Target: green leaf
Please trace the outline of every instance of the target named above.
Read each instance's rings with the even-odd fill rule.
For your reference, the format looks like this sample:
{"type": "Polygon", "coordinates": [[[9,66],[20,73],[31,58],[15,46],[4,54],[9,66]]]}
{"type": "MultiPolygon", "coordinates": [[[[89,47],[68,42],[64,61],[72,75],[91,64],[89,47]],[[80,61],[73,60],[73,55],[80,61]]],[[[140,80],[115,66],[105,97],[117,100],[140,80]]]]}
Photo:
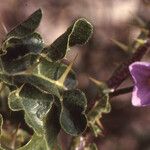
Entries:
{"type": "Polygon", "coordinates": [[[5,72],[0,72],[0,81],[3,82],[8,85],[13,86],[14,86],[13,81],[11,76],[6,74],[5,72]]]}
{"type": "Polygon", "coordinates": [[[89,112],[87,116],[88,116],[88,126],[90,127],[93,132],[96,138],[97,136],[102,134],[103,129],[102,125],[101,125],[99,120],[101,119],[103,113],[109,113],[111,110],[111,106],[109,100],[109,94],[110,90],[104,82],[100,82],[92,78],[89,78],[96,84],[98,91],[98,99],[95,103],[95,104],[89,112]]]}
{"type": "Polygon", "coordinates": [[[126,45],[123,43],[119,41],[114,38],[111,38],[112,42],[125,52],[130,52],[130,49],[128,45],[126,45]]]}
{"type": "Polygon", "coordinates": [[[44,127],[43,120],[46,116],[51,107],[53,100],[53,96],[50,94],[44,93],[40,91],[31,85],[29,84],[25,84],[24,86],[19,89],[15,90],[16,91],[11,92],[8,98],[9,101],[8,101],[10,109],[14,111],[18,111],[23,110],[25,113],[25,120],[28,125],[33,128],[36,133],[39,134],[43,134],[44,127]]]}
{"type": "MultiPolygon", "coordinates": [[[[41,63],[39,63],[39,64],[35,70],[35,72],[39,72],[38,71],[44,76],[53,80],[58,80],[63,76],[65,72],[68,67],[68,66],[62,63],[58,62],[51,62],[45,59],[41,58],[41,63]]],[[[73,70],[69,70],[69,72],[66,78],[64,83],[64,87],[68,89],[69,91],[69,89],[73,89],[76,88],[77,84],[76,75],[74,71],[73,70]]]]}
{"type": "Polygon", "coordinates": [[[111,106],[109,100],[109,96],[110,90],[104,82],[100,82],[92,78],[89,78],[96,84],[98,91],[98,100],[96,101],[94,106],[88,114],[88,117],[91,122],[95,122],[98,118],[101,118],[103,112],[104,113],[109,113],[111,110],[111,106]]]}
{"type": "Polygon", "coordinates": [[[28,71],[18,73],[13,75],[13,81],[15,85],[21,85],[25,83],[29,83],[35,86],[41,90],[45,91],[57,96],[58,97],[60,97],[59,89],[64,90],[68,89],[72,89],[76,87],[77,83],[75,75],[71,70],[68,75],[69,76],[67,76],[64,84],[63,85],[60,81],[59,83],[59,79],[63,74],[67,68],[67,66],[60,63],[55,62],[51,62],[45,59],[41,58],[42,59],[38,61],[42,61],[30,72],[26,72],[28,71]]]}
{"type": "Polygon", "coordinates": [[[20,38],[18,37],[11,37],[6,40],[2,43],[2,50],[7,52],[7,55],[9,55],[9,57],[7,56],[10,60],[13,59],[15,59],[24,55],[28,53],[40,53],[44,46],[44,42],[40,34],[39,34],[35,32],[33,33],[28,35],[20,38]]]}
{"type": "Polygon", "coordinates": [[[31,84],[40,90],[44,92],[47,92],[57,96],[60,97],[59,91],[56,85],[55,86],[55,81],[46,77],[41,74],[32,73],[34,74],[26,73],[21,73],[19,74],[14,76],[14,80],[13,80],[15,85],[20,86],[25,83],[27,83],[31,84]]]}
{"type": "Polygon", "coordinates": [[[47,145],[45,138],[43,136],[39,136],[35,134],[34,134],[31,140],[24,146],[16,150],[50,150],[47,145]]]}
{"type": "Polygon", "coordinates": [[[7,61],[7,58],[5,61],[2,57],[3,60],[2,65],[3,71],[2,69],[2,74],[6,75],[13,74],[20,72],[22,72],[26,70],[32,66],[34,64],[35,64],[36,61],[38,56],[35,54],[26,54],[26,55],[22,57],[11,61],[7,61]]]}
{"type": "Polygon", "coordinates": [[[2,131],[3,121],[3,117],[0,113],[0,150],[6,150],[4,149],[3,149],[1,145],[1,142],[2,138],[1,140],[2,135],[2,131]]]}
{"type": "Polygon", "coordinates": [[[7,37],[14,36],[18,37],[22,37],[27,35],[33,33],[37,27],[38,27],[42,17],[42,13],[41,9],[38,9],[38,10],[33,13],[33,14],[20,24],[18,25],[7,34],[7,37]]]}
{"type": "Polygon", "coordinates": [[[58,135],[61,127],[59,121],[60,109],[58,105],[59,102],[58,98],[55,97],[55,101],[54,102],[54,97],[51,95],[40,91],[31,85],[27,84],[26,83],[23,87],[17,90],[12,92],[9,96],[9,105],[10,109],[14,111],[18,111],[23,110],[25,113],[25,120],[28,125],[33,128],[37,135],[43,136],[44,137],[48,147],[52,149],[55,145],[56,147],[57,137],[58,135]],[[56,102],[57,100],[57,104],[56,102]]]}
{"type": "Polygon", "coordinates": [[[103,134],[103,128],[96,124],[96,122],[94,123],[90,123],[89,121],[89,126],[91,130],[94,134],[95,137],[97,137],[103,134]]]}
{"type": "Polygon", "coordinates": [[[94,143],[90,144],[88,144],[90,145],[83,150],[98,150],[98,148],[96,144],[94,143]]]}
{"type": "Polygon", "coordinates": [[[39,136],[35,134],[34,134],[29,142],[24,146],[16,150],[61,150],[59,146],[57,146],[57,145],[53,148],[48,147],[46,140],[44,136],[39,136]]]}
{"type": "Polygon", "coordinates": [[[3,118],[1,114],[0,115],[0,135],[1,137],[3,123],[3,118]]]}
{"type": "Polygon", "coordinates": [[[88,120],[90,120],[90,122],[94,122],[99,119],[101,118],[103,113],[109,113],[111,110],[111,106],[109,102],[109,95],[105,93],[103,93],[100,89],[99,91],[99,95],[101,95],[101,98],[95,102],[95,104],[91,111],[89,112],[88,116],[88,120]]]}
{"type": "Polygon", "coordinates": [[[3,65],[1,65],[0,79],[9,85],[20,86],[25,83],[27,83],[31,84],[35,86],[40,90],[48,92],[57,96],[60,97],[59,90],[66,90],[75,89],[77,85],[77,82],[75,73],[71,70],[68,73],[63,83],[59,80],[65,73],[66,76],[66,72],[65,72],[68,68],[68,66],[58,62],[51,62],[34,54],[28,54],[26,55],[20,59],[14,60],[10,67],[8,65],[8,70],[6,70],[12,73],[13,74],[9,74],[5,72],[3,65]]]}
{"type": "Polygon", "coordinates": [[[66,132],[71,135],[76,136],[80,134],[85,130],[87,125],[87,121],[85,113],[86,107],[87,105],[87,101],[85,95],[79,90],[71,90],[69,91],[65,91],[63,95],[62,108],[60,118],[60,122],[61,126],[64,130],[66,132]]]}
{"type": "Polygon", "coordinates": [[[12,78],[9,75],[7,75],[4,73],[3,68],[1,63],[1,59],[0,59],[0,85],[1,85],[0,92],[5,91],[6,96],[8,94],[6,94],[7,92],[6,92],[7,90],[6,90],[6,85],[11,85],[12,84],[12,78]],[[6,90],[6,91],[5,91],[6,90]]]}
{"type": "Polygon", "coordinates": [[[44,44],[41,36],[37,33],[32,33],[34,34],[31,34],[22,38],[15,37],[11,37],[9,38],[4,42],[2,46],[2,50],[4,53],[1,57],[2,61],[6,68],[7,69],[8,67],[14,60],[19,59],[29,53],[32,53],[36,54],[40,53],[44,46],[44,44]]]}
{"type": "Polygon", "coordinates": [[[100,111],[103,113],[109,113],[111,110],[111,106],[109,100],[109,91],[108,87],[104,87],[100,86],[98,90],[98,92],[100,99],[97,101],[99,101],[99,105],[98,103],[97,108],[99,108],[99,112],[100,111]],[[108,93],[107,91],[108,89],[108,93]]]}
{"type": "Polygon", "coordinates": [[[3,43],[3,51],[6,51],[5,55],[2,55],[0,59],[1,59],[1,65],[4,71],[5,71],[10,74],[20,72],[18,71],[22,71],[26,69],[31,65],[33,64],[33,63],[36,59],[38,53],[40,53],[43,48],[43,41],[41,37],[38,33],[34,33],[32,34],[22,38],[12,37],[7,40],[3,43]]]}
{"type": "MultiPolygon", "coordinates": [[[[48,146],[52,149],[54,149],[55,145],[56,147],[57,137],[60,131],[61,127],[59,121],[60,110],[60,106],[56,105],[56,102],[52,104],[52,107],[48,113],[45,119],[44,124],[45,132],[45,136],[48,146]]],[[[56,101],[56,98],[55,99],[56,101]]]]}
{"type": "Polygon", "coordinates": [[[64,34],[63,34],[57,39],[49,46],[43,49],[43,53],[45,53],[51,60],[56,61],[63,58],[66,54],[66,53],[70,48],[71,47],[77,44],[84,44],[88,41],[91,36],[93,28],[91,24],[85,19],[81,18],[82,19],[78,19],[74,24],[70,26],[64,34]]]}

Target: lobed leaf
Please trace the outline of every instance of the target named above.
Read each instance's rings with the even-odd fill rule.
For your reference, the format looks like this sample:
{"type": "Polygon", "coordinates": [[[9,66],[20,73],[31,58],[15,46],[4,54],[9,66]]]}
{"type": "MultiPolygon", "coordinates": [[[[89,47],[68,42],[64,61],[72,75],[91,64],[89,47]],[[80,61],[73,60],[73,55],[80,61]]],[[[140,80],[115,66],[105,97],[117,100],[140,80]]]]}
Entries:
{"type": "Polygon", "coordinates": [[[23,110],[25,113],[25,120],[28,125],[33,128],[36,133],[39,134],[43,134],[44,126],[43,122],[43,118],[46,117],[47,114],[51,107],[53,100],[53,96],[50,94],[44,93],[40,91],[36,88],[29,84],[25,84],[21,89],[18,89],[10,93],[9,97],[8,98],[9,101],[8,101],[10,109],[14,111],[18,111],[23,110]]]}
{"type": "Polygon", "coordinates": [[[2,74],[7,75],[5,76],[9,75],[25,71],[29,68],[33,66],[37,60],[37,57],[39,57],[35,54],[26,54],[26,55],[20,58],[10,61],[9,61],[6,59],[0,58],[1,59],[3,59],[2,67],[3,69],[2,74]]]}
{"type": "Polygon", "coordinates": [[[6,74],[7,73],[1,72],[0,73],[0,81],[5,83],[6,84],[10,86],[14,86],[13,83],[12,77],[11,76],[6,74]]]}
{"type": "Polygon", "coordinates": [[[80,134],[85,130],[87,125],[87,121],[85,113],[86,105],[87,105],[87,101],[85,95],[79,90],[71,90],[69,91],[65,91],[63,95],[62,108],[61,107],[60,122],[61,126],[64,130],[66,132],[71,135],[76,136],[80,134]]]}
{"type": "Polygon", "coordinates": [[[24,146],[16,150],[50,150],[47,145],[45,138],[43,136],[39,136],[35,134],[31,137],[33,138],[24,146]]]}
{"type": "MultiPolygon", "coordinates": [[[[41,63],[39,63],[39,64],[35,70],[35,72],[38,72],[36,73],[40,72],[40,74],[42,74],[43,76],[47,76],[46,77],[56,81],[60,79],[63,75],[67,69],[68,67],[68,66],[62,63],[58,62],[51,62],[45,59],[41,58],[41,63]]],[[[68,73],[63,86],[69,90],[72,89],[76,88],[77,84],[76,76],[74,71],[73,70],[69,70],[69,73],[68,73]]]]}
{"type": "MultiPolygon", "coordinates": [[[[34,32],[38,26],[42,17],[42,13],[40,9],[35,12],[26,20],[8,33],[6,39],[3,44],[1,49],[0,62],[0,78],[4,83],[9,85],[9,87],[14,87],[10,90],[14,90],[9,94],[8,101],[10,109],[14,111],[23,111],[24,113],[26,123],[33,129],[35,133],[30,141],[24,146],[16,150],[49,150],[58,149],[58,146],[56,146],[57,137],[62,127],[63,130],[71,135],[76,136],[82,133],[86,129],[87,123],[87,119],[85,113],[87,102],[85,95],[79,90],[75,90],[77,83],[75,73],[71,69],[73,62],[68,66],[60,62],[54,62],[61,59],[66,55],[66,53],[69,49],[69,48],[77,44],[85,44],[89,39],[92,33],[92,25],[88,21],[84,19],[80,19],[76,21],[73,25],[68,28],[67,31],[49,46],[43,49],[44,43],[40,35],[34,32]]],[[[0,126],[1,124],[1,117],[0,119],[0,126]]]]}
{"type": "Polygon", "coordinates": [[[59,80],[59,79],[63,74],[67,68],[67,66],[63,64],[56,62],[51,62],[45,59],[41,58],[40,63],[31,71],[33,72],[23,72],[16,74],[14,74],[13,79],[13,83],[16,85],[21,85],[25,83],[29,83],[33,85],[41,90],[48,92],[58,97],[60,97],[59,89],[65,89],[63,90],[69,89],[73,89],[76,87],[77,83],[75,75],[73,71],[70,71],[67,77],[66,78],[65,83],[63,84],[57,81],[59,80]]]}
{"type": "Polygon", "coordinates": [[[109,95],[105,94],[107,95],[105,95],[102,97],[97,101],[96,101],[95,105],[91,111],[89,112],[88,117],[91,122],[95,122],[98,118],[101,118],[102,114],[105,113],[109,113],[111,110],[111,106],[109,102],[109,95]]]}
{"type": "Polygon", "coordinates": [[[8,39],[3,45],[3,50],[6,51],[5,55],[2,55],[0,59],[1,63],[1,68],[3,69],[3,73],[4,71],[7,72],[9,74],[11,74],[26,70],[28,68],[35,62],[37,58],[37,54],[42,50],[43,46],[43,41],[41,37],[38,33],[34,33],[32,34],[22,38],[18,38],[14,37],[8,39]]]}
{"type": "Polygon", "coordinates": [[[61,127],[59,121],[60,109],[59,107],[61,106],[56,105],[56,102],[52,104],[52,107],[48,113],[46,117],[44,122],[45,136],[48,146],[52,149],[54,149],[55,145],[56,147],[57,137],[60,131],[61,127]]]}
{"type": "Polygon", "coordinates": [[[3,118],[1,114],[0,115],[0,135],[1,137],[3,123],[3,118]]]}
{"type": "Polygon", "coordinates": [[[101,119],[103,113],[109,113],[111,110],[111,106],[109,100],[109,94],[110,90],[105,83],[97,81],[96,80],[91,78],[91,79],[96,85],[98,89],[98,99],[95,103],[95,104],[91,110],[89,111],[88,116],[88,125],[91,129],[93,132],[95,136],[96,137],[101,134],[102,134],[103,129],[102,125],[101,125],[99,120],[101,119]]]}
{"type": "Polygon", "coordinates": [[[84,44],[88,41],[91,36],[92,32],[92,26],[86,19],[80,18],[82,19],[78,19],[73,25],[69,27],[65,33],[63,34],[50,45],[46,47],[43,49],[43,53],[45,53],[52,61],[56,61],[63,58],[66,54],[66,53],[70,48],[71,47],[77,44],[84,44]]]}
{"type": "Polygon", "coordinates": [[[91,122],[95,122],[97,120],[97,116],[99,118],[101,118],[102,113],[109,113],[111,110],[111,106],[109,100],[109,94],[110,90],[105,83],[97,81],[96,80],[91,78],[96,85],[98,90],[98,99],[95,103],[95,104],[91,110],[88,114],[88,117],[91,122]]]}
{"type": "Polygon", "coordinates": [[[7,37],[15,36],[16,37],[21,37],[25,36],[34,32],[37,27],[38,27],[42,17],[42,13],[41,9],[36,10],[31,16],[30,16],[24,21],[20,24],[18,25],[7,34],[7,37]]]}

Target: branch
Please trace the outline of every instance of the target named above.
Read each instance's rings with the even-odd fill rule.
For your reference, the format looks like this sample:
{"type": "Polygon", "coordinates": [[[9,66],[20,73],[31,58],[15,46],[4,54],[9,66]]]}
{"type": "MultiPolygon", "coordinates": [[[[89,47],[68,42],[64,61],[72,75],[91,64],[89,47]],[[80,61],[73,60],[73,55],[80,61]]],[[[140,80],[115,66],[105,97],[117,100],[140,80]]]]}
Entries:
{"type": "Polygon", "coordinates": [[[129,93],[133,91],[133,86],[131,86],[129,87],[116,90],[108,95],[110,95],[110,97],[112,97],[120,95],[129,93]]]}
{"type": "Polygon", "coordinates": [[[119,86],[120,86],[121,83],[130,75],[128,67],[129,67],[129,65],[136,61],[140,61],[149,48],[150,46],[150,42],[148,39],[147,42],[139,47],[136,51],[131,57],[132,58],[130,58],[121,64],[116,70],[107,82],[106,82],[109,88],[113,88],[115,89],[119,86]]]}

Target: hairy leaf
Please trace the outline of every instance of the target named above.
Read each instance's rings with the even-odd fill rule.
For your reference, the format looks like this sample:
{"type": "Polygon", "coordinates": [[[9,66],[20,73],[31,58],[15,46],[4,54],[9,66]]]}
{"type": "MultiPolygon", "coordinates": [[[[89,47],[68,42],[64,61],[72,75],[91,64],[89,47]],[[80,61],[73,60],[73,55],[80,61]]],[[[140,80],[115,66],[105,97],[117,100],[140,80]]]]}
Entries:
{"type": "MultiPolygon", "coordinates": [[[[77,44],[85,44],[89,39],[92,33],[92,26],[86,19],[80,19],[67,29],[68,30],[49,46],[44,48],[44,43],[41,37],[35,30],[39,25],[42,15],[40,8],[26,20],[8,33],[5,41],[3,42],[0,53],[0,80],[11,87],[11,93],[9,94],[8,101],[9,106],[12,111],[23,111],[24,113],[26,123],[33,129],[35,133],[29,142],[24,146],[16,150],[49,150],[60,149],[57,145],[57,137],[62,127],[63,130],[71,135],[76,136],[82,133],[86,129],[87,123],[87,118],[85,114],[87,103],[86,97],[80,90],[76,90],[77,82],[75,73],[71,70],[73,63],[68,66],[60,62],[55,62],[61,59],[65,56],[67,51],[73,46],[77,44]]],[[[0,119],[0,125],[2,124],[1,117],[0,119]]]]}
{"type": "Polygon", "coordinates": [[[10,38],[3,44],[3,48],[6,52],[6,54],[1,56],[1,69],[2,67],[4,71],[10,74],[20,72],[18,71],[22,71],[26,69],[31,66],[36,59],[36,54],[40,53],[43,47],[43,41],[40,35],[36,33],[34,33],[32,34],[22,38],[15,38],[17,37],[10,38]]]}
{"type": "Polygon", "coordinates": [[[23,57],[16,59],[12,61],[7,61],[7,59],[5,60],[3,59],[2,69],[3,68],[2,74],[8,75],[13,74],[20,72],[22,72],[26,70],[32,66],[36,61],[38,56],[35,54],[28,54],[24,56],[23,57]]]}
{"type": "Polygon", "coordinates": [[[22,37],[27,35],[33,33],[37,27],[38,27],[42,17],[42,13],[41,9],[38,9],[38,10],[33,13],[33,14],[20,24],[18,25],[7,34],[7,37],[14,36],[18,37],[22,37]]]}
{"type": "Polygon", "coordinates": [[[24,83],[29,83],[35,86],[41,90],[45,91],[57,96],[58,97],[60,97],[59,89],[65,89],[63,90],[75,88],[77,84],[77,82],[74,73],[71,71],[66,78],[65,83],[63,84],[59,82],[58,83],[59,78],[63,75],[64,71],[68,68],[64,65],[60,63],[51,62],[47,60],[42,58],[41,62],[31,71],[33,72],[23,72],[18,74],[14,74],[13,78],[14,84],[18,85],[22,85],[24,83]]]}
{"type": "Polygon", "coordinates": [[[8,85],[13,86],[13,81],[11,76],[6,74],[7,73],[0,72],[0,81],[3,82],[8,85]]]}
{"type": "Polygon", "coordinates": [[[50,94],[44,93],[40,91],[31,85],[30,84],[26,84],[20,89],[18,89],[10,93],[9,98],[8,96],[9,102],[9,106],[13,111],[17,111],[22,110],[25,112],[25,119],[27,124],[34,129],[34,131],[38,134],[42,134],[43,132],[43,120],[46,116],[51,107],[53,100],[53,96],[50,94]]]}
{"type": "Polygon", "coordinates": [[[85,114],[85,111],[87,103],[85,95],[79,90],[71,90],[69,91],[65,91],[63,95],[62,108],[60,118],[61,127],[65,130],[64,131],[74,136],[76,136],[80,134],[86,129],[87,121],[85,114]]]}
{"type": "Polygon", "coordinates": [[[35,134],[34,134],[31,140],[24,146],[16,150],[50,150],[47,145],[45,138],[43,136],[39,136],[35,134]]]}
{"type": "Polygon", "coordinates": [[[54,149],[55,145],[56,147],[57,137],[60,131],[61,127],[59,122],[60,108],[58,107],[61,107],[55,104],[57,103],[53,103],[52,107],[48,113],[46,117],[44,122],[45,134],[46,139],[48,146],[52,149],[54,149]]]}
{"type": "Polygon", "coordinates": [[[0,113],[0,137],[2,132],[3,119],[2,115],[0,113]]]}
{"type": "Polygon", "coordinates": [[[102,134],[103,128],[100,122],[100,120],[102,116],[103,113],[109,113],[111,110],[111,106],[109,100],[109,94],[110,90],[104,82],[101,82],[96,80],[92,78],[90,78],[96,85],[98,89],[98,98],[96,102],[95,103],[95,104],[89,112],[87,116],[88,116],[88,125],[91,129],[95,136],[96,137],[102,134]]]}
{"type": "Polygon", "coordinates": [[[99,98],[99,105],[98,103],[97,107],[99,110],[100,111],[103,113],[109,113],[111,110],[111,106],[109,100],[109,91],[108,87],[104,85],[105,86],[99,86],[98,90],[99,98]]]}
{"type": "MultiPolygon", "coordinates": [[[[39,70],[40,74],[42,74],[44,76],[53,80],[59,80],[60,77],[63,76],[63,75],[65,71],[68,67],[68,66],[62,63],[58,62],[51,62],[47,60],[42,58],[41,61],[35,70],[35,72],[38,72],[39,70]]],[[[77,84],[76,76],[73,70],[70,70],[65,80],[64,84],[65,88],[69,89],[73,89],[76,88],[77,84]]]]}
{"type": "Polygon", "coordinates": [[[71,47],[77,44],[82,44],[86,43],[89,39],[92,33],[92,25],[86,20],[82,18],[78,20],[73,24],[73,25],[69,27],[65,33],[63,34],[57,39],[49,46],[43,49],[43,53],[45,53],[51,60],[56,61],[63,58],[66,54],[66,53],[70,48],[71,47]]]}
{"type": "Polygon", "coordinates": [[[47,144],[46,140],[44,136],[39,136],[35,134],[34,134],[29,142],[24,146],[16,150],[61,150],[59,146],[57,145],[53,148],[49,147],[47,144]]]}
{"type": "Polygon", "coordinates": [[[14,83],[18,86],[22,85],[24,83],[28,83],[33,85],[40,90],[44,92],[47,92],[57,96],[60,97],[59,91],[57,87],[54,83],[53,80],[50,79],[40,74],[20,73],[22,74],[16,75],[14,77],[14,83]]]}
{"type": "Polygon", "coordinates": [[[95,104],[91,110],[88,114],[88,119],[91,123],[95,123],[95,121],[100,119],[102,115],[102,113],[109,113],[111,110],[111,106],[109,100],[109,94],[110,90],[105,83],[101,82],[97,82],[92,79],[96,84],[98,89],[98,97],[99,97],[97,101],[96,100],[95,104]]]}

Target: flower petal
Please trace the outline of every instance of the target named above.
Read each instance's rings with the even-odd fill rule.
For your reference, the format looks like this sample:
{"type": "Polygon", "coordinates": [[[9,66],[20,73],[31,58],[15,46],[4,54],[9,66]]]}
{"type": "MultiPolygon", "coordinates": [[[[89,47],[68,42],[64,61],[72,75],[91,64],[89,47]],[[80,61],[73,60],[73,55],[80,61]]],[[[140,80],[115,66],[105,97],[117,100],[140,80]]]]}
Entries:
{"type": "Polygon", "coordinates": [[[146,84],[146,83],[142,81],[148,81],[146,80],[150,78],[150,63],[144,62],[134,62],[136,63],[132,63],[129,67],[129,70],[133,78],[135,83],[139,83],[146,84]]]}
{"type": "Polygon", "coordinates": [[[136,84],[132,93],[132,104],[135,106],[145,106],[150,105],[150,87],[146,86],[138,86],[136,84]]]}
{"type": "Polygon", "coordinates": [[[134,88],[132,95],[132,104],[135,106],[143,106],[150,105],[150,82],[149,84],[150,76],[150,63],[144,62],[134,62],[136,63],[132,63],[129,67],[130,72],[135,83],[134,88]]]}

